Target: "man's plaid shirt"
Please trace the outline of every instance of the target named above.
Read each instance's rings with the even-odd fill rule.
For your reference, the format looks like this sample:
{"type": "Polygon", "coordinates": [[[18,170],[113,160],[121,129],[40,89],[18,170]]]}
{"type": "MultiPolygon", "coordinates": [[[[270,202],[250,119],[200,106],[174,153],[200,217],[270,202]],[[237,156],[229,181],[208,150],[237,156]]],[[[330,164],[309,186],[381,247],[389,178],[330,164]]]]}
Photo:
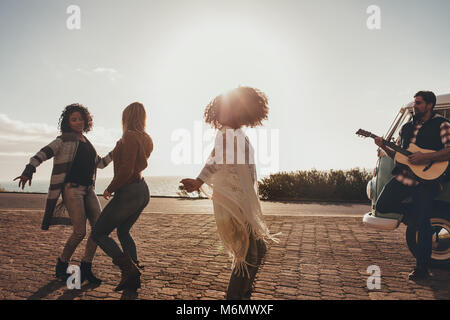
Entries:
{"type": "MultiPolygon", "coordinates": [[[[415,176],[409,168],[402,168],[400,173],[395,176],[395,179],[400,182],[404,185],[409,186],[416,186],[420,183],[415,176]]],[[[440,129],[440,134],[442,143],[445,148],[450,147],[450,123],[446,121],[441,124],[440,129]]],[[[424,123],[419,121],[415,126],[412,138],[410,139],[409,143],[416,143],[416,137],[419,131],[423,124],[424,123]]],[[[397,145],[401,146],[401,139],[398,138],[397,145]]],[[[402,130],[400,130],[400,136],[402,136],[402,130]]],[[[433,117],[439,116],[438,114],[433,117]]]]}

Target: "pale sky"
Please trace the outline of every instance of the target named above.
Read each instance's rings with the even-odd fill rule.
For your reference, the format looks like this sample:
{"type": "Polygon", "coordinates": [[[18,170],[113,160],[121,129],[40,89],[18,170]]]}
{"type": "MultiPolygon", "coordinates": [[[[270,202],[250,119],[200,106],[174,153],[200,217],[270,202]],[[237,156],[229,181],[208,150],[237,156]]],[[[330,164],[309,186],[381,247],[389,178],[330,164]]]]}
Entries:
{"type": "MultiPolygon", "coordinates": [[[[264,122],[265,135],[275,134],[276,147],[269,157],[272,169],[260,162],[259,172],[310,169],[346,169],[355,167],[372,168],[376,161],[376,148],[372,141],[359,138],[354,134],[359,127],[380,134],[384,134],[400,107],[409,102],[416,91],[423,89],[432,90],[437,94],[450,93],[450,41],[448,35],[450,28],[450,2],[446,0],[418,1],[408,0],[386,1],[343,0],[301,1],[250,0],[244,1],[110,1],[63,1],[1,0],[0,6],[0,181],[9,180],[20,174],[29,158],[57,136],[56,125],[61,112],[66,105],[78,102],[88,107],[94,118],[93,132],[88,135],[100,155],[110,151],[121,134],[121,111],[131,102],[140,101],[146,106],[148,114],[148,131],[154,140],[155,148],[144,174],[153,176],[176,175],[196,177],[202,165],[194,161],[196,149],[209,154],[208,143],[201,144],[202,134],[208,127],[199,127],[205,106],[217,95],[239,85],[256,87],[268,94],[270,105],[269,120],[264,122]],[[184,132],[189,134],[184,142],[191,144],[192,162],[184,164],[174,163],[171,153],[182,141],[171,139],[184,132]],[[69,30],[66,25],[69,15],[66,10],[73,3],[81,8],[81,30],[69,30]],[[370,5],[377,5],[381,11],[381,30],[368,30],[366,23],[370,15],[366,11],[370,5]]],[[[49,179],[52,164],[48,161],[39,168],[34,179],[49,179]]],[[[255,148],[271,149],[270,143],[257,139],[255,148]]],[[[111,166],[98,176],[112,176],[111,166]]]]}

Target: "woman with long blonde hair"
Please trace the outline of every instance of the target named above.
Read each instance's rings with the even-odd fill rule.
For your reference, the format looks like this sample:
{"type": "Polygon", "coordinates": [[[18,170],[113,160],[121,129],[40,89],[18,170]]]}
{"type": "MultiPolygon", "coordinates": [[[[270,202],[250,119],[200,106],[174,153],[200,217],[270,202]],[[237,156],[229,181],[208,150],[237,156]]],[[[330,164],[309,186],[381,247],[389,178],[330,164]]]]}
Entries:
{"type": "Polygon", "coordinates": [[[146,114],[144,106],[138,102],[134,102],[125,108],[122,115],[123,137],[117,142],[113,151],[114,171],[114,178],[103,194],[105,199],[109,199],[113,193],[113,198],[105,207],[92,231],[92,237],[97,243],[121,270],[122,278],[115,290],[119,291],[125,289],[136,289],[140,287],[140,274],[136,246],[134,241],[130,234],[130,230],[150,200],[150,195],[148,187],[141,173],[147,166],[147,161],[153,149],[153,142],[150,136],[145,132],[146,114]],[[118,245],[109,235],[116,228],[122,250],[118,245]]]}

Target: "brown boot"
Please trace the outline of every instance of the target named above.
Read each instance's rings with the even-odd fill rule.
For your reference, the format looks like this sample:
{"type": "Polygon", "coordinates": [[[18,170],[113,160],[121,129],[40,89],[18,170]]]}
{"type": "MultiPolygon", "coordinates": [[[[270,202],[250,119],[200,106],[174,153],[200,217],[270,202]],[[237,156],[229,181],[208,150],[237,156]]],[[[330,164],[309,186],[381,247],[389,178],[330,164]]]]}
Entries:
{"type": "Polygon", "coordinates": [[[141,274],[131,258],[128,254],[123,253],[122,255],[118,257],[113,259],[113,263],[119,267],[121,271],[121,280],[119,284],[115,289],[115,291],[120,291],[126,288],[129,289],[135,289],[140,288],[140,276],[141,274]]]}

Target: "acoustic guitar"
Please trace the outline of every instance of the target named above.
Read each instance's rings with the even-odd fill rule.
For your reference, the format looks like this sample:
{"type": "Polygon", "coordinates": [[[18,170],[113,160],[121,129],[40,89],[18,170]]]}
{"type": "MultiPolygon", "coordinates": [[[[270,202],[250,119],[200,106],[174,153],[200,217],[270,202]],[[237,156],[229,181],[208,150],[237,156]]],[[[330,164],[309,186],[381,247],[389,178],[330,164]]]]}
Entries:
{"type": "MultiPolygon", "coordinates": [[[[412,154],[416,152],[428,153],[435,152],[435,150],[430,150],[421,148],[413,143],[410,143],[408,149],[404,149],[392,142],[383,139],[383,144],[387,146],[395,151],[395,162],[400,163],[409,167],[416,177],[421,180],[430,181],[435,180],[439,178],[445,174],[449,165],[449,161],[443,161],[439,162],[435,161],[432,161],[426,164],[420,165],[416,165],[409,162],[408,157],[412,154]]],[[[374,139],[378,137],[370,132],[360,129],[356,133],[356,134],[363,137],[369,137],[374,139]]]]}

